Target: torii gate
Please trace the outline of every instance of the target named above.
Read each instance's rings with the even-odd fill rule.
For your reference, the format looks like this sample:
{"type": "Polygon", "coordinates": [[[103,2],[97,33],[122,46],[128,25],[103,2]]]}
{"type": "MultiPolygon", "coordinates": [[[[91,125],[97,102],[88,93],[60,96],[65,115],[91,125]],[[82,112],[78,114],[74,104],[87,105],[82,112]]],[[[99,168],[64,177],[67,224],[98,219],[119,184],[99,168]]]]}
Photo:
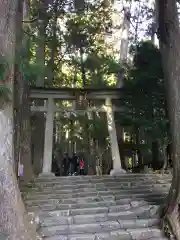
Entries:
{"type": "Polygon", "coordinates": [[[68,109],[69,112],[90,112],[94,111],[99,112],[106,112],[108,127],[109,134],[110,136],[111,150],[113,162],[113,170],[111,171],[111,175],[117,175],[125,171],[122,169],[117,138],[116,129],[114,119],[114,111],[120,111],[120,109],[112,105],[112,100],[116,99],[120,99],[121,93],[121,89],[114,88],[96,89],[92,89],[88,88],[84,89],[62,88],[59,89],[55,88],[40,88],[34,87],[36,88],[31,88],[30,95],[31,100],[38,100],[36,99],[46,100],[44,106],[31,106],[31,112],[45,112],[46,114],[45,134],[44,149],[43,166],[41,175],[49,175],[53,174],[51,171],[52,160],[53,142],[53,128],[54,112],[62,112],[62,109],[55,105],[55,100],[72,100],[77,101],[77,96],[83,98],[85,96],[87,100],[104,100],[104,104],[100,108],[94,107],[88,107],[83,110],[77,110],[73,108],[68,109]]]}

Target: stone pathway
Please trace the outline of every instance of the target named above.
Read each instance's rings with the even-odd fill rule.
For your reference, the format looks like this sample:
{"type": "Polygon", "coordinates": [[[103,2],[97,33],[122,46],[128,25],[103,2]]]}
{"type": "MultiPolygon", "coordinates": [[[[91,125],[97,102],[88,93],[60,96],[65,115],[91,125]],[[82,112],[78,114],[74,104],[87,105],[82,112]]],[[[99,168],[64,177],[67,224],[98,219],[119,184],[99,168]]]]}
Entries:
{"type": "Polygon", "coordinates": [[[171,176],[167,175],[141,174],[125,174],[119,177],[105,176],[101,177],[93,176],[84,176],[64,177],[38,178],[36,182],[26,196],[25,201],[27,209],[30,213],[34,212],[39,216],[41,225],[40,232],[43,236],[45,240],[106,240],[110,239],[133,240],[145,240],[149,239],[154,240],[161,240],[166,239],[158,227],[159,222],[158,209],[160,204],[162,204],[169,189],[171,180],[171,176]]]}

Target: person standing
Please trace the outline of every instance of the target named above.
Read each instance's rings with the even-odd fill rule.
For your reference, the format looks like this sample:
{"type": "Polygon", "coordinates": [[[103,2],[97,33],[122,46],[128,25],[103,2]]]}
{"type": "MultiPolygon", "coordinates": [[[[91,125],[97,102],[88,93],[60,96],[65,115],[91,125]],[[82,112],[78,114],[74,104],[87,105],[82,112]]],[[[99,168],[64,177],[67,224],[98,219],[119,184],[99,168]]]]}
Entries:
{"type": "Polygon", "coordinates": [[[68,161],[69,163],[68,175],[72,176],[74,172],[74,170],[73,159],[69,157],[68,161]]]}
{"type": "Polygon", "coordinates": [[[63,161],[64,175],[65,176],[69,175],[68,174],[69,169],[71,160],[68,154],[69,153],[65,153],[65,155],[63,161]]]}
{"type": "Polygon", "coordinates": [[[78,157],[77,157],[76,153],[73,153],[72,159],[73,167],[73,171],[75,175],[77,172],[78,161],[78,157]]]}
{"type": "Polygon", "coordinates": [[[80,171],[80,175],[84,175],[84,171],[85,163],[83,159],[84,158],[80,159],[79,164],[80,171]]]}

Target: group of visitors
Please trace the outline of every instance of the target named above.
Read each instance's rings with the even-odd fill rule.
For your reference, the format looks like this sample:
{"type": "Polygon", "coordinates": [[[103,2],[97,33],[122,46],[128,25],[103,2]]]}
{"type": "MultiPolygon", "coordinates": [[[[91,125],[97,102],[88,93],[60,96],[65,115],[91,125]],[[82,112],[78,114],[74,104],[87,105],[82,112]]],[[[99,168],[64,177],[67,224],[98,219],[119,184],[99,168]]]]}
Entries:
{"type": "Polygon", "coordinates": [[[68,153],[65,153],[65,155],[63,159],[63,166],[64,174],[65,176],[70,175],[78,175],[76,174],[84,175],[84,171],[85,163],[83,159],[84,158],[79,158],[74,152],[71,158],[68,153]]]}

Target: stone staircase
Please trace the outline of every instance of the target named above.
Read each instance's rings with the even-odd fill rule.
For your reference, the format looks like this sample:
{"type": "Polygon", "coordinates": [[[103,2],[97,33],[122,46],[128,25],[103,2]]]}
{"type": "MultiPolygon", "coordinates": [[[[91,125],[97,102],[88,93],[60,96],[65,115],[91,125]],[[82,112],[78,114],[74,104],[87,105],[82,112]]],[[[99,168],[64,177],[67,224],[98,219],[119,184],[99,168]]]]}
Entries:
{"type": "Polygon", "coordinates": [[[99,177],[93,176],[52,177],[44,177],[38,178],[25,195],[24,200],[29,213],[34,213],[39,216],[40,222],[40,227],[39,231],[45,240],[106,240],[110,239],[133,240],[143,240],[147,239],[156,240],[161,240],[166,239],[159,228],[159,223],[158,208],[164,201],[170,187],[171,179],[171,175],[139,174],[125,174],[118,177],[106,176],[99,177]]]}

